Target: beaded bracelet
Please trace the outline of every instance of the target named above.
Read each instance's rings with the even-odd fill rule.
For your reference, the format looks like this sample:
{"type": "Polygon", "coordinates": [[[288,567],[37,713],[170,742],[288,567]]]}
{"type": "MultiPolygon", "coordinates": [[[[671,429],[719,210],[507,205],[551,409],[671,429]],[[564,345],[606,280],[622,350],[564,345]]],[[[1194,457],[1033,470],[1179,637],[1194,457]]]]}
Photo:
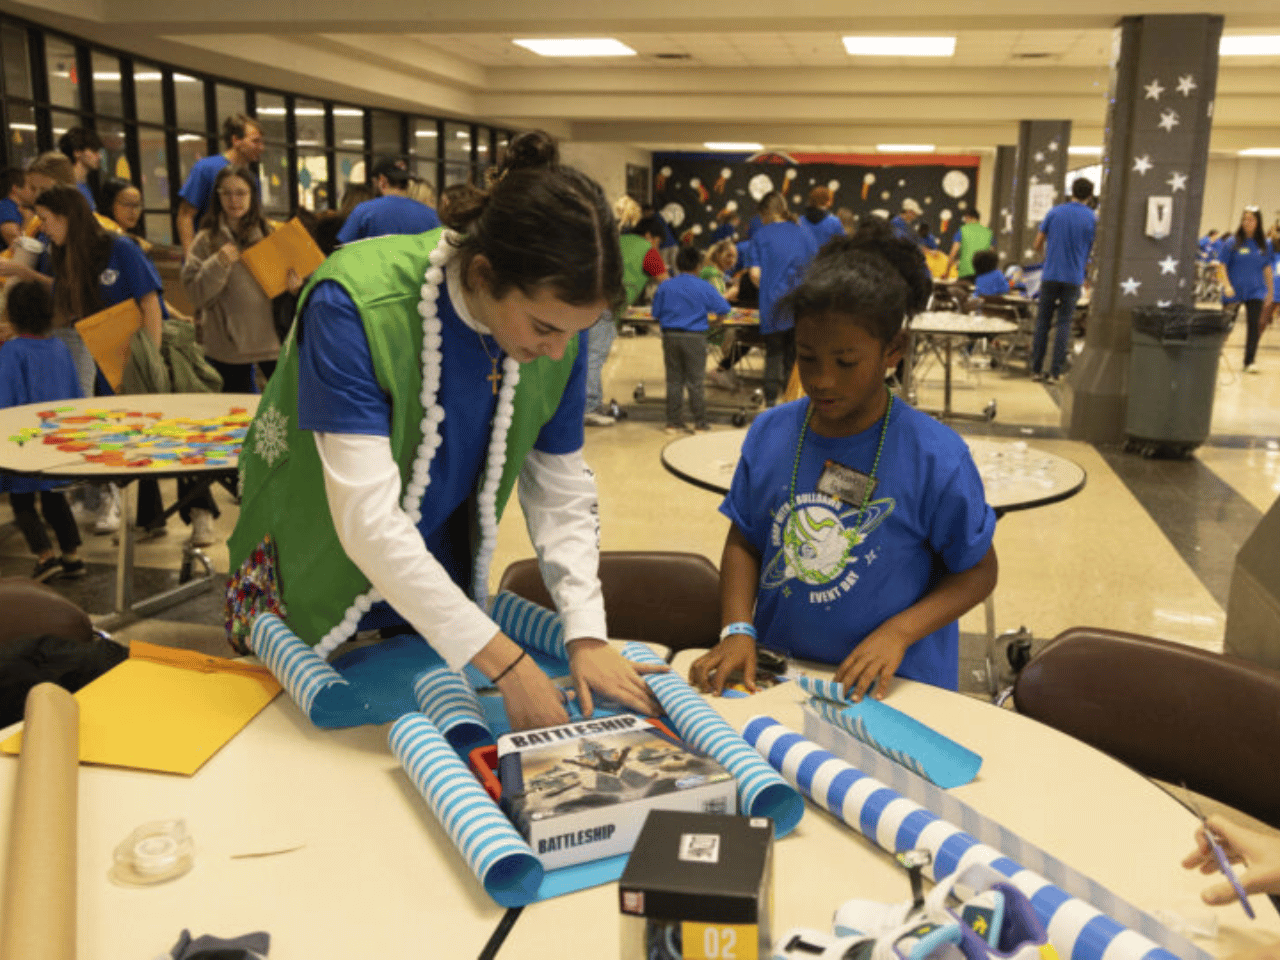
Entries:
{"type": "Polygon", "coordinates": [[[521,653],[513,662],[490,681],[495,686],[523,660],[527,655],[527,650],[522,649],[521,653]]]}

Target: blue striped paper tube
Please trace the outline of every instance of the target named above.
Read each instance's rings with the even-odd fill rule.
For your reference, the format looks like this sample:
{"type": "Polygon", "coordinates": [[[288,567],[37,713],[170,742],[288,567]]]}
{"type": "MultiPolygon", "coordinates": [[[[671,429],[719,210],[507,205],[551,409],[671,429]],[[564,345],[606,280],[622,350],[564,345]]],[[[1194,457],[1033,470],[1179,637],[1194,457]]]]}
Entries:
{"type": "Polygon", "coordinates": [[[557,613],[508,591],[502,591],[493,600],[489,614],[506,635],[521,645],[563,660],[568,661],[568,654],[565,642],[563,625],[557,613]]]}
{"type": "Polygon", "coordinates": [[[816,802],[892,854],[922,847],[932,852],[932,864],[924,869],[936,881],[971,863],[984,863],[1006,876],[1029,900],[1047,930],[1050,941],[1064,960],[1177,960],[1176,955],[1075,897],[949,823],[769,717],[754,716],[744,728],[743,737],[785,777],[816,802]]]}
{"type": "Polygon", "coordinates": [[[941,787],[950,788],[970,782],[975,778],[982,764],[981,756],[939,733],[930,727],[882,702],[866,697],[854,704],[843,694],[840,684],[830,680],[801,676],[795,680],[801,688],[814,695],[813,705],[827,721],[840,727],[883,754],[941,787]]]}
{"type": "MultiPolygon", "coordinates": [[[[803,801],[799,794],[759,757],[735,730],[678,674],[670,672],[643,675],[646,681],[675,727],[680,737],[724,766],[736,779],[740,813],[769,817],[774,821],[775,837],[782,838],[799,823],[804,811],[803,801]]],[[[624,656],[636,663],[666,665],[646,645],[631,642],[622,649],[624,656]]]]}
{"type": "Polygon", "coordinates": [[[501,907],[523,906],[535,901],[544,873],[542,863],[461,761],[441,732],[421,713],[407,713],[392,725],[389,735],[389,746],[487,893],[501,907]]]}
{"type": "Polygon", "coordinates": [[[327,728],[354,726],[364,722],[360,717],[368,708],[353,686],[310,647],[302,642],[278,616],[264,612],[255,618],[247,641],[250,648],[264,663],[316,727],[327,728]]]}
{"type": "Polygon", "coordinates": [[[415,699],[422,713],[426,715],[456,749],[466,752],[478,744],[494,741],[485,720],[484,715],[473,688],[461,675],[446,667],[440,667],[425,672],[416,678],[414,685],[415,699]]]}

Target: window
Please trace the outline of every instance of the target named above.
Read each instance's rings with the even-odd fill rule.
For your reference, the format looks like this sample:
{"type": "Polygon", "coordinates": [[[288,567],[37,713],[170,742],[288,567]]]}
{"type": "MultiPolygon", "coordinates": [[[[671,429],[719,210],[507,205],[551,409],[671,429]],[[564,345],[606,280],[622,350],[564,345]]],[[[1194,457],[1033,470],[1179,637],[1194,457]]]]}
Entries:
{"type": "Polygon", "coordinates": [[[35,113],[32,107],[9,102],[6,107],[7,133],[6,142],[9,165],[22,168],[39,154],[36,131],[35,113]]]}
{"type": "Polygon", "coordinates": [[[263,208],[267,215],[277,220],[287,217],[291,207],[290,192],[290,174],[287,148],[269,144],[263,151],[259,164],[259,178],[263,208]]]}
{"type": "Polygon", "coordinates": [[[158,66],[136,60],[133,67],[133,75],[137,105],[137,118],[139,122],[163,126],[166,121],[164,113],[162,89],[162,74],[158,66]]]}
{"type": "Polygon", "coordinates": [[[218,83],[215,87],[215,95],[217,115],[215,119],[215,130],[220,143],[222,124],[226,117],[233,115],[246,113],[246,101],[245,90],[239,87],[218,83]]]}
{"type": "Polygon", "coordinates": [[[399,115],[376,110],[371,112],[372,139],[371,152],[376,156],[403,156],[403,148],[401,142],[401,127],[399,115]]]}
{"type": "Polygon", "coordinates": [[[207,128],[205,105],[204,83],[195,77],[180,73],[174,73],[173,77],[177,124],[180,129],[203,133],[207,128]]]}
{"type": "Polygon", "coordinates": [[[363,121],[364,113],[362,109],[344,106],[336,106],[333,108],[335,148],[342,151],[363,151],[365,145],[363,121]]]}
{"type": "Polygon", "coordinates": [[[81,106],[79,81],[75,47],[71,42],[55,35],[45,34],[45,52],[50,104],[78,110],[81,106]]]}
{"type": "MultiPolygon", "coordinates": [[[[116,120],[98,119],[96,125],[96,131],[102,142],[100,174],[102,181],[113,177],[132,181],[132,173],[127,154],[126,132],[124,124],[116,120]]],[[[95,103],[97,92],[95,88],[95,103]]]]}
{"type": "Polygon", "coordinates": [[[415,176],[431,185],[433,189],[437,188],[437,162],[438,126],[437,121],[418,118],[414,118],[411,123],[411,134],[409,147],[411,170],[415,176]]]}
{"type": "Polygon", "coordinates": [[[301,148],[323,148],[325,144],[325,105],[320,101],[299,98],[295,100],[295,115],[296,145],[301,148]]]}
{"type": "Polygon", "coordinates": [[[298,186],[298,198],[299,206],[308,210],[319,211],[329,209],[329,198],[327,164],[325,151],[299,146],[296,152],[296,178],[298,186]]]}
{"type": "Polygon", "coordinates": [[[447,163],[459,163],[470,166],[471,162],[471,129],[470,125],[448,122],[444,123],[444,158],[447,163]]]}
{"type": "Polygon", "coordinates": [[[285,142],[286,136],[286,108],[284,96],[271,93],[259,93],[257,97],[256,119],[260,126],[264,140],[279,143],[285,142]]]}
{"type": "Polygon", "coordinates": [[[363,184],[367,183],[366,167],[363,154],[355,154],[338,152],[336,156],[336,194],[340,203],[345,190],[349,183],[363,184]]]}
{"type": "Polygon", "coordinates": [[[122,96],[121,67],[120,61],[117,57],[105,54],[98,51],[92,51],[91,58],[93,76],[94,108],[97,113],[113,117],[124,117],[124,109],[122,96]]]}
{"type": "MultiPolygon", "coordinates": [[[[165,137],[163,128],[138,127],[141,190],[144,200],[144,208],[149,211],[163,212],[167,221],[170,194],[165,137]]],[[[148,238],[155,240],[148,224],[147,231],[148,238]]]]}
{"type": "Polygon", "coordinates": [[[16,25],[3,22],[0,26],[0,61],[3,65],[4,90],[7,96],[26,98],[33,97],[26,30],[16,25]]]}

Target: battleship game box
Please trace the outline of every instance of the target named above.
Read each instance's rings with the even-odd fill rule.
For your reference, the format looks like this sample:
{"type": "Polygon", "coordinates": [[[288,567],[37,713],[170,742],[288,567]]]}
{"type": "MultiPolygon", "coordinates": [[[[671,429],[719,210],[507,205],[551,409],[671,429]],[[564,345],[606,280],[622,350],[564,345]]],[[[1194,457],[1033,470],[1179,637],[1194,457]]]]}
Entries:
{"type": "Polygon", "coordinates": [[[502,808],[548,870],[630,852],[650,810],[658,809],[727,814],[736,813],[736,784],[731,774],[717,762],[687,746],[656,722],[637,715],[621,714],[499,736],[497,747],[497,766],[502,808]]]}

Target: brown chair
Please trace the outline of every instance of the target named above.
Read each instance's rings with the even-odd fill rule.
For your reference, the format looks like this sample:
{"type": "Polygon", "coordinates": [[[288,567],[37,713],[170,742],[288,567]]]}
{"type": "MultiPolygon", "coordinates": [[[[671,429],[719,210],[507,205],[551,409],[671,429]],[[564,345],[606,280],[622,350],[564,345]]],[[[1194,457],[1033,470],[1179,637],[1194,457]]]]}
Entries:
{"type": "MultiPolygon", "coordinates": [[[[682,649],[715,646],[721,626],[720,611],[719,574],[714,564],[702,555],[692,553],[651,551],[601,552],[599,571],[609,632],[613,638],[652,642],[667,646],[674,653],[682,649]]],[[[524,559],[511,564],[502,575],[498,590],[507,590],[550,609],[556,609],[543,581],[536,559],[524,559]]]]}
{"type": "Polygon", "coordinates": [[[1012,690],[1017,710],[1099,749],[1150,777],[1180,784],[1280,828],[1280,672],[1244,660],[1134,634],[1095,628],[1072,628],[1058,636],[1023,668],[1012,690]]]}
{"type": "Polygon", "coordinates": [[[95,640],[95,632],[88,615],[75,604],[47,585],[22,577],[0,578],[0,611],[4,612],[0,625],[0,643],[23,637],[42,635],[51,635],[87,643],[95,640]]]}

